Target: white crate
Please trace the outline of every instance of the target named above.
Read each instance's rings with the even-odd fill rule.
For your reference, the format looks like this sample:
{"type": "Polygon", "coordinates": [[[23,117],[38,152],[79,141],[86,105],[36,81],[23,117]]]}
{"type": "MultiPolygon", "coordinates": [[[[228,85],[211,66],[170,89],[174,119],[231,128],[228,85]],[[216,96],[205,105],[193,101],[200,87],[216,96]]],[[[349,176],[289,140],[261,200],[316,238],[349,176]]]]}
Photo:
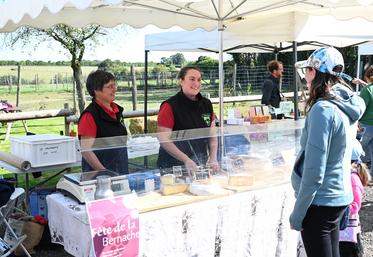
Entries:
{"type": "Polygon", "coordinates": [[[61,164],[76,162],[76,151],[75,138],[73,137],[56,135],[48,134],[41,134],[39,135],[34,135],[18,137],[11,137],[11,153],[21,158],[30,162],[32,167],[37,167],[61,164]]]}

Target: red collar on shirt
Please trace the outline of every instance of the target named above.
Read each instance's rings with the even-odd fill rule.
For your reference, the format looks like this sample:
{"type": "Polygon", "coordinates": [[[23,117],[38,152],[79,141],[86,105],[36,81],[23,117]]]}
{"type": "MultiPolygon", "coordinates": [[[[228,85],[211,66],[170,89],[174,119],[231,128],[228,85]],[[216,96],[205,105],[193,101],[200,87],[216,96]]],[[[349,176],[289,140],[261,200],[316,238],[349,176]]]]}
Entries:
{"type": "Polygon", "coordinates": [[[119,112],[119,109],[117,105],[113,102],[110,103],[110,105],[112,109],[107,108],[103,103],[96,99],[95,100],[95,101],[108,115],[114,119],[116,119],[116,113],[119,112]]]}

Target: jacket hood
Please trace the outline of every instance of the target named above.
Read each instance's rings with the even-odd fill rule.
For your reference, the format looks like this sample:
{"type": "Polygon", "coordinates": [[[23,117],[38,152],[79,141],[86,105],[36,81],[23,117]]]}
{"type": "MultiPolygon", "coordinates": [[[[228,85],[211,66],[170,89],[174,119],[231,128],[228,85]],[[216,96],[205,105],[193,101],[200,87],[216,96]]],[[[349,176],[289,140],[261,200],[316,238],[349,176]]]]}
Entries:
{"type": "Polygon", "coordinates": [[[329,99],[331,102],[338,106],[340,110],[341,110],[349,117],[352,122],[354,122],[360,119],[363,114],[364,114],[366,107],[364,100],[355,93],[349,89],[347,87],[340,84],[335,84],[331,89],[331,93],[334,97],[333,99],[329,99]]]}

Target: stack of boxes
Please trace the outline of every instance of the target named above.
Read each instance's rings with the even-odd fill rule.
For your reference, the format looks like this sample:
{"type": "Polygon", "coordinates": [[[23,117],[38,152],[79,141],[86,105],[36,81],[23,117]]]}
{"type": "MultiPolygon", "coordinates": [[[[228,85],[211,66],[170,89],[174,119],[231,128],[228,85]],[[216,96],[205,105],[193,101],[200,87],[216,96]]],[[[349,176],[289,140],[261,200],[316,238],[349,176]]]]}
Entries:
{"type": "Polygon", "coordinates": [[[270,115],[268,106],[264,105],[254,105],[249,108],[249,119],[251,124],[266,123],[272,122],[271,121],[271,115],[270,115]]]}
{"type": "Polygon", "coordinates": [[[244,118],[241,117],[241,113],[239,109],[229,109],[228,111],[227,124],[230,125],[243,125],[244,121],[244,118]]]}

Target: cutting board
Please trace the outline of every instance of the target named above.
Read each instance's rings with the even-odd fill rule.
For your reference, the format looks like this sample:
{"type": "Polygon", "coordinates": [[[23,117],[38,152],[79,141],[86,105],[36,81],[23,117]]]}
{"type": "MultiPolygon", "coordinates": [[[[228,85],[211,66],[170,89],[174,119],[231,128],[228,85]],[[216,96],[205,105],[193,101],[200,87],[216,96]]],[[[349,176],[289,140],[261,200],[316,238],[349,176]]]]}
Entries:
{"type": "Polygon", "coordinates": [[[152,192],[142,196],[138,197],[136,204],[138,209],[140,213],[158,210],[160,209],[172,207],[187,204],[198,202],[221,197],[227,196],[233,193],[233,192],[225,189],[224,193],[214,195],[202,196],[196,196],[189,193],[188,192],[171,195],[164,196],[156,192],[152,192]]]}

